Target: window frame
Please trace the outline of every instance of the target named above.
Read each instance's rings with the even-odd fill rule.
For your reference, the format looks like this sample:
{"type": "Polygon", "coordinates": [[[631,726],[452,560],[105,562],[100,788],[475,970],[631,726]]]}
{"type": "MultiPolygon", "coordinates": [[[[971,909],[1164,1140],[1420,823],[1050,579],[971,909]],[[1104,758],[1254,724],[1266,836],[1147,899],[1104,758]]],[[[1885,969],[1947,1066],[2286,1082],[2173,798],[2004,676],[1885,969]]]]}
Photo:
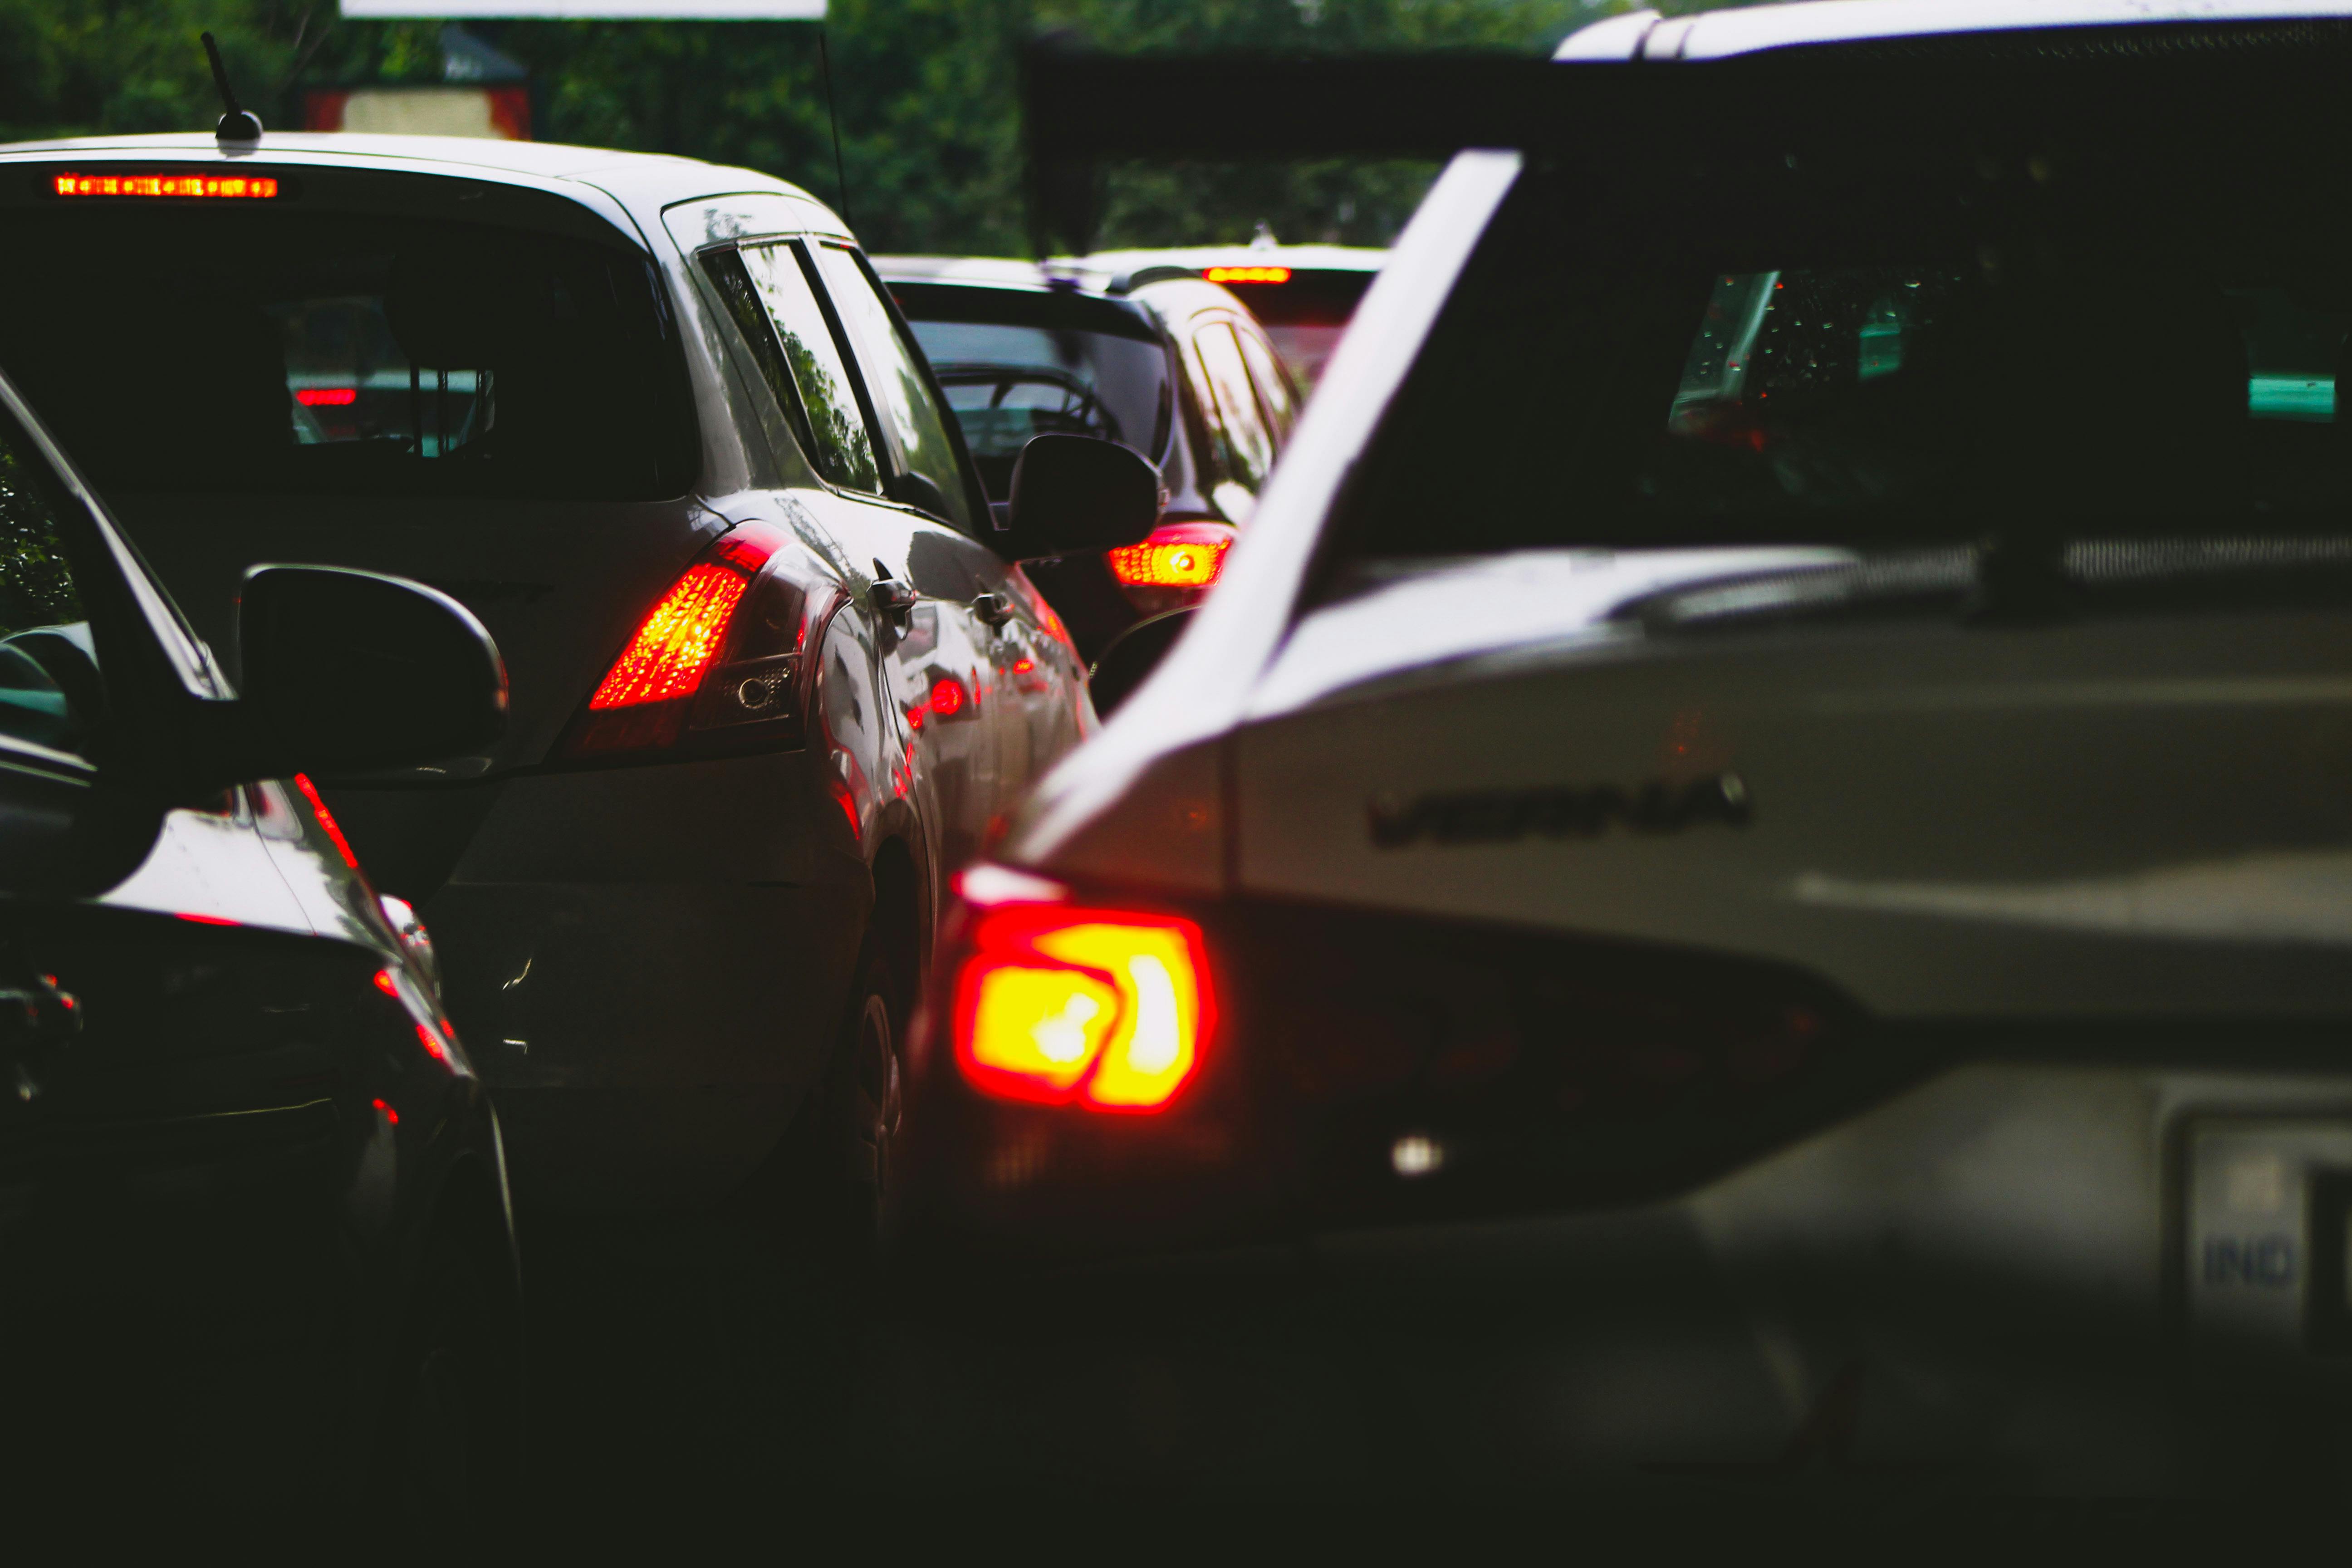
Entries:
{"type": "Polygon", "coordinates": [[[1186,347],[1201,371],[1203,390],[1215,407],[1212,423],[1220,446],[1221,465],[1226,471],[1226,477],[1255,493],[1266,483],[1281,448],[1272,424],[1262,408],[1246,356],[1240,346],[1238,331],[1230,317],[1221,312],[1196,318],[1186,328],[1186,347]],[[1265,449],[1262,470],[1251,476],[1242,466],[1251,455],[1241,452],[1232,425],[1234,411],[1226,410],[1219,384],[1202,342],[1205,335],[1221,330],[1234,336],[1234,356],[1249,401],[1247,408],[1237,412],[1255,417],[1265,449]]]}
{"type": "Polygon", "coordinates": [[[958,421],[949,405],[929,362],[896,300],[860,247],[849,241],[810,235],[800,242],[803,264],[825,309],[855,381],[873,439],[889,465],[883,499],[973,537],[982,537],[992,514],[958,421]],[[913,507],[887,495],[888,479],[912,474],[895,430],[880,416],[857,340],[837,301],[833,299],[814,248],[822,244],[843,252],[874,294],[931,402],[963,491],[970,525],[913,507]]]}
{"type": "Polygon", "coordinates": [[[1294,430],[1300,411],[1298,396],[1282,358],[1258,323],[1229,317],[1255,394],[1258,400],[1261,416],[1270,436],[1276,462],[1294,430]],[[1270,376],[1286,403],[1279,414],[1269,401],[1267,382],[1270,376]]]}
{"type": "MultiPolygon", "coordinates": [[[[822,458],[805,395],[784,353],[775,321],[763,300],[759,300],[761,330],[766,334],[764,342],[747,342],[756,374],[781,405],[786,425],[810,472],[830,492],[867,500],[886,500],[891,455],[880,441],[859,368],[844,342],[835,308],[816,278],[799,236],[747,236],[698,251],[696,264],[714,290],[718,286],[707,271],[711,257],[724,255],[743,269],[756,297],[760,289],[743,253],[748,248],[786,252],[813,297],[856,408],[876,476],[876,489],[866,490],[834,479],[822,458]],[[771,356],[782,372],[785,386],[775,385],[767,363],[771,356]]],[[[728,318],[740,333],[745,328],[724,300],[720,301],[728,318]]]]}
{"type": "Polygon", "coordinates": [[[772,384],[760,342],[752,342],[725,299],[719,299],[719,313],[740,336],[753,363],[745,369],[779,402],[783,420],[811,477],[826,490],[848,499],[898,507],[986,542],[986,520],[993,518],[968,448],[930,365],[887,288],[859,247],[841,237],[814,232],[739,235],[694,249],[689,256],[699,286],[719,294],[720,287],[709,269],[713,257],[727,256],[750,271],[741,253],[748,248],[788,249],[815,300],[836,354],[840,358],[882,487],[873,491],[845,486],[830,477],[818,458],[813,426],[802,394],[782,354],[774,322],[762,305],[760,326],[767,333],[766,347],[782,365],[792,393],[788,401],[772,384]],[[879,416],[855,340],[812,247],[826,243],[846,253],[873,290],[906,346],[940,416],[973,521],[970,526],[909,505],[887,493],[891,480],[910,471],[892,430],[879,416]]]}

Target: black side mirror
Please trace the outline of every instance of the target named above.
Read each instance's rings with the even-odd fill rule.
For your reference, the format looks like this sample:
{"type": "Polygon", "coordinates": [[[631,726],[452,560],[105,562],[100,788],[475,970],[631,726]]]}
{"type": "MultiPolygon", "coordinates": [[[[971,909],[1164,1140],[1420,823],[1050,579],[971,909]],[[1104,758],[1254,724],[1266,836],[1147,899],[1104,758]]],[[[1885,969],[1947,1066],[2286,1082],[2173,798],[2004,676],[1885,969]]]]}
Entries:
{"type": "Polygon", "coordinates": [[[1007,543],[1018,560],[1105,550],[1142,542],[1157,524],[1160,508],[1159,475],[1150,464],[1130,448],[1112,441],[1066,433],[1035,436],[1024,447],[1012,473],[1007,543]]]}
{"type": "Polygon", "coordinates": [[[249,569],[244,580],[238,625],[248,757],[238,759],[244,777],[264,777],[299,770],[330,773],[413,763],[482,747],[505,732],[509,684],[498,649],[479,620],[447,595],[401,579],[342,568],[264,564],[249,569]]]}

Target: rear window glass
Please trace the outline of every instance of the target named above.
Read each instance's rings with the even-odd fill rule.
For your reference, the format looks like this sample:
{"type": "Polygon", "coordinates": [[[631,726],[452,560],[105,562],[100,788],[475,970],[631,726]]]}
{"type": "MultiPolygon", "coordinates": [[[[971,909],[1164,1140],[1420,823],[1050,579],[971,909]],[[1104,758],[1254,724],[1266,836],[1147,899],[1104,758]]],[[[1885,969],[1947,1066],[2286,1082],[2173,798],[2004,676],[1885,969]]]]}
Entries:
{"type": "Polygon", "coordinates": [[[1540,172],[1524,175],[1454,292],[1372,452],[1349,552],[1387,557],[1591,543],[1974,542],[1994,533],[2063,536],[2338,530],[2352,496],[2352,431],[2336,391],[2352,327],[2352,258],[2336,216],[2264,176],[2259,161],[2130,154],[2005,169],[1989,155],[1958,171],[1963,202],[1926,176],[1880,187],[1865,211],[1823,174],[1824,205],[1746,205],[1738,169],[1658,203],[1645,192],[1540,172]]]}
{"type": "Polygon", "coordinates": [[[693,482],[697,447],[682,358],[665,295],[646,257],[621,247],[478,226],[294,212],[115,211],[10,214],[0,280],[9,298],[43,303],[0,316],[0,360],[98,485],[126,489],[394,493],[647,500],[682,494],[693,482]]]}
{"type": "Polygon", "coordinates": [[[1377,274],[1368,270],[1293,268],[1282,283],[1226,282],[1224,286],[1252,310],[1279,354],[1305,385],[1312,386],[1318,379],[1361,298],[1377,274]]]}
{"type": "Polygon", "coordinates": [[[1173,426],[1166,351],[1148,326],[1098,310],[1080,319],[1116,321],[1118,332],[1056,321],[1047,313],[1058,300],[1017,291],[894,284],[893,291],[932,368],[991,494],[1002,500],[1008,492],[1011,468],[1026,441],[1038,434],[1072,432],[1119,441],[1157,462],[1164,458],[1173,426]],[[1003,304],[1003,320],[971,319],[985,313],[992,294],[1003,304]]]}
{"type": "Polygon", "coordinates": [[[1538,548],[1790,543],[1904,549],[1985,544],[2051,561],[2051,543],[2123,538],[2341,537],[2352,508],[2352,413],[2337,389],[2352,352],[2352,226],[2326,196],[2352,155],[2319,130],[2323,111],[2285,89],[2336,68],[2297,47],[2252,71],[2194,53],[2160,122],[2132,121],[2121,109],[2151,100],[2147,80],[2098,65],[2021,75],[1983,122],[1951,116],[1976,102],[1977,75],[1756,68],[1721,79],[1761,103],[1828,101],[1834,84],[1868,107],[1783,114],[1768,138],[1717,140],[1658,110],[1653,142],[1637,158],[1567,150],[1530,158],[1489,222],[1360,466],[1328,560],[1379,560],[1538,548]],[[2245,115],[2250,99],[2278,106],[2272,121],[2245,115]]]}

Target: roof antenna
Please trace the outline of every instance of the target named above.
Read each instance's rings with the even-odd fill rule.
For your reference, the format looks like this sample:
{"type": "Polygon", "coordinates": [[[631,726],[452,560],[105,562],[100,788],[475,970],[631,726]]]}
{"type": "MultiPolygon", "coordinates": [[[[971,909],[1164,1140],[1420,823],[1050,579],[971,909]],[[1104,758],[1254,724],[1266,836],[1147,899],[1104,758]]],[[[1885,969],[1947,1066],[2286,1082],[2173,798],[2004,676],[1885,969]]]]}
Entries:
{"type": "Polygon", "coordinates": [[[222,143],[252,143],[260,141],[264,128],[258,117],[242,107],[230,82],[214,36],[205,30],[201,37],[209,60],[212,74],[225,110],[216,125],[215,137],[222,143]]]}
{"type": "Polygon", "coordinates": [[[820,58],[833,148],[836,167],[836,184],[838,202],[844,225],[855,234],[855,225],[849,210],[838,126],[825,27],[820,23],[817,30],[820,48],[820,58]]]}

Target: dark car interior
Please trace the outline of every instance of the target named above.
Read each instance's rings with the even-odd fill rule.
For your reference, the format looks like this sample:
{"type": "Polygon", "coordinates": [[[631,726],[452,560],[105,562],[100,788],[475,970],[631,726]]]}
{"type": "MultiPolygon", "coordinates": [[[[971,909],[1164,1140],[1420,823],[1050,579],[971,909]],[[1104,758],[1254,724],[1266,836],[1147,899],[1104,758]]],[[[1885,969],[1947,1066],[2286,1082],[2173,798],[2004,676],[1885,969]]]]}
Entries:
{"type": "Polygon", "coordinates": [[[669,499],[689,489],[698,461],[680,355],[665,297],[642,258],[583,241],[446,223],[308,214],[99,210],[37,215],[0,264],[0,285],[55,305],[0,320],[0,360],[104,484],[132,489],[419,494],[619,500],[669,499]]]}

